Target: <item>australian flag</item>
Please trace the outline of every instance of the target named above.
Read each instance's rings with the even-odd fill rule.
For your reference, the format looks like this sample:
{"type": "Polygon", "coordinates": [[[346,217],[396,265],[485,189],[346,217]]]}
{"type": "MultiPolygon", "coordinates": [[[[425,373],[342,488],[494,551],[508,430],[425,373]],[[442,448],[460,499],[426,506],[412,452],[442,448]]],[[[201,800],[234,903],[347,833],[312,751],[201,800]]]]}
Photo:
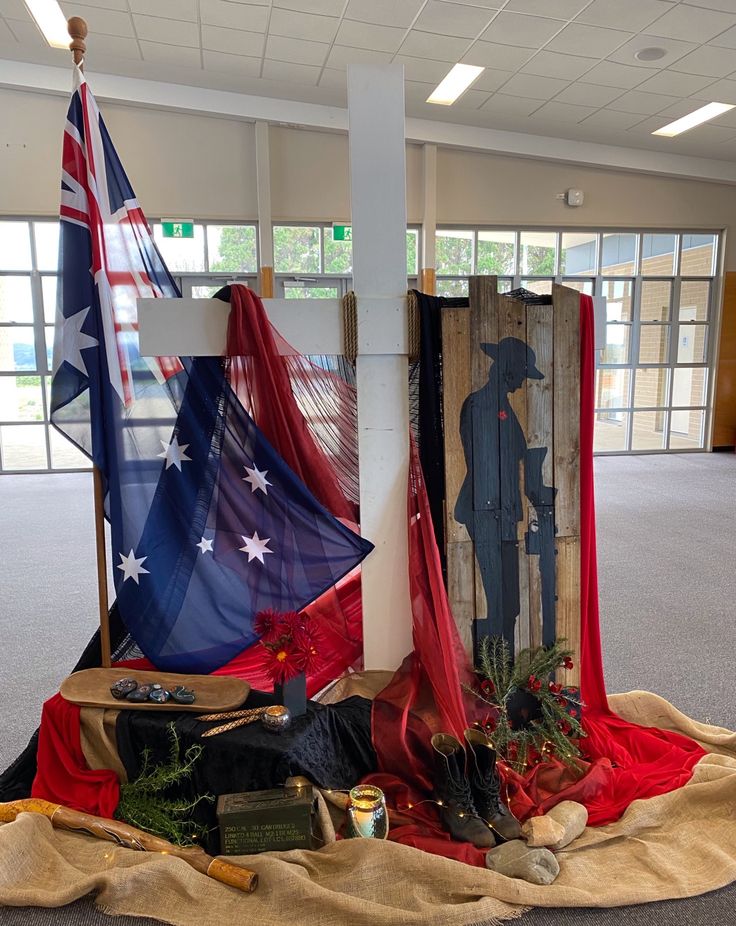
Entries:
{"type": "Polygon", "coordinates": [[[268,443],[229,386],[222,358],[149,358],[138,353],[137,297],[178,297],[178,290],[158,251],[82,73],[78,68],[64,135],[62,170],[60,276],[51,400],[51,422],[89,456],[104,480],[106,513],[110,520],[118,610],[129,632],[149,660],[163,670],[207,673],[227,662],[257,639],[252,627],[255,613],[268,606],[280,611],[303,608],[355,567],[373,547],[326,511],[268,443]]]}

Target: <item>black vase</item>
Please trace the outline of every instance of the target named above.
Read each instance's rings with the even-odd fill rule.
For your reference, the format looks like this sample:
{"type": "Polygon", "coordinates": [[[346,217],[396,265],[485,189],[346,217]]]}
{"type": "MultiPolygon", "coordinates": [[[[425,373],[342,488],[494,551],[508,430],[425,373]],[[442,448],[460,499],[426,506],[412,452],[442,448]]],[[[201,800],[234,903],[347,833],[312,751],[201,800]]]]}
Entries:
{"type": "Polygon", "coordinates": [[[283,705],[289,709],[292,718],[295,718],[306,713],[307,696],[306,691],[306,677],[304,673],[300,674],[282,683],[274,683],[274,695],[276,702],[283,705]]]}

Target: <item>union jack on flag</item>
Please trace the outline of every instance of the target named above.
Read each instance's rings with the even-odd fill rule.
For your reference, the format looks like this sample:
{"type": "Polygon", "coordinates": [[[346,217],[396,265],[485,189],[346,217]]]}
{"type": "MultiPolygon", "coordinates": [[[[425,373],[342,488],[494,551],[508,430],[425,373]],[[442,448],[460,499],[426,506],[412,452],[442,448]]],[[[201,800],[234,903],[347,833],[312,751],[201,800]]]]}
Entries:
{"type": "Polygon", "coordinates": [[[261,608],[299,611],[355,567],[373,547],[326,511],[265,439],[228,384],[222,358],[145,358],[139,353],[136,299],[143,297],[178,297],[178,290],[161,257],[81,71],[77,68],[64,134],[61,195],[60,278],[51,397],[51,422],[89,456],[104,478],[106,515],[110,520],[117,604],[123,623],[149,660],[163,670],[207,673],[224,664],[257,640],[252,619],[261,608]]]}

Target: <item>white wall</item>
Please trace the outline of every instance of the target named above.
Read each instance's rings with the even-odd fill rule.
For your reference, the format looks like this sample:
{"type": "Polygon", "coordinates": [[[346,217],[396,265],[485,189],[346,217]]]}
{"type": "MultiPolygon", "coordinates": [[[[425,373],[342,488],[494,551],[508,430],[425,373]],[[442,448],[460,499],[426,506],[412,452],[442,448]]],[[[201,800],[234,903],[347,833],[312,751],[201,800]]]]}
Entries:
{"type": "MultiPolygon", "coordinates": [[[[521,224],[561,226],[602,226],[724,228],[736,220],[736,186],[667,178],[444,148],[437,152],[437,220],[439,224],[521,224]],[[574,210],[554,197],[571,186],[585,190],[585,206],[574,210]]],[[[252,220],[257,219],[254,132],[252,123],[104,103],[103,115],[144,211],[151,216],[252,220]]],[[[66,98],[0,88],[0,215],[55,214],[58,207],[60,149],[66,98]]],[[[271,130],[272,209],[274,221],[340,220],[349,218],[349,190],[347,138],[342,134],[275,126],[271,130]]],[[[407,148],[407,206],[409,223],[422,220],[422,149],[411,144],[407,148]]],[[[736,270],[736,234],[730,236],[726,267],[736,270]]]]}

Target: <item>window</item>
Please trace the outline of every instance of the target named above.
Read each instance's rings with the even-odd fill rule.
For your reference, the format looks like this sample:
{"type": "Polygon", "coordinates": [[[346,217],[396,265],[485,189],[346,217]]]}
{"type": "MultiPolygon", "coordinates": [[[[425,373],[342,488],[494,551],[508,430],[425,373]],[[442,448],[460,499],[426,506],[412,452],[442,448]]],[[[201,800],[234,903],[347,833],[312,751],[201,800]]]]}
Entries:
{"type": "Polygon", "coordinates": [[[487,273],[499,275],[499,292],[522,286],[540,293],[549,293],[555,280],[583,293],[605,297],[607,309],[605,348],[597,358],[595,448],[597,453],[703,450],[708,421],[708,379],[712,363],[713,279],[717,271],[718,234],[695,232],[475,229],[437,229],[436,247],[437,293],[444,296],[468,295],[468,275],[487,273]]]}
{"type": "Polygon", "coordinates": [[[89,467],[87,459],[48,425],[48,416],[56,299],[59,227],[57,221],[2,220],[0,224],[0,472],[18,472],[81,469],[89,467]]]}

